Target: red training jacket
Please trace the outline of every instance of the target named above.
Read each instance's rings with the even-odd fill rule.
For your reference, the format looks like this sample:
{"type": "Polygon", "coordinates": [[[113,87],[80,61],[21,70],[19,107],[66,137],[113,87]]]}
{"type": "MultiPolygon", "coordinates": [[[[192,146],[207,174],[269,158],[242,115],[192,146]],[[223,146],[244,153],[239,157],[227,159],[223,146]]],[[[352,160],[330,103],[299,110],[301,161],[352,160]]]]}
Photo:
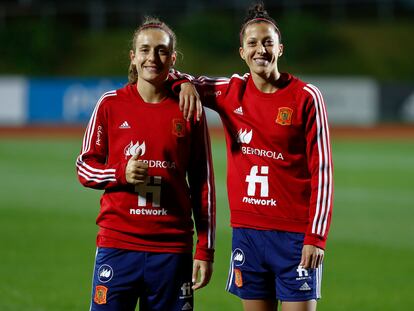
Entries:
{"type": "Polygon", "coordinates": [[[105,93],[98,102],[87,127],[84,137],[81,152],[77,160],[77,171],[80,182],[87,187],[106,190],[102,196],[97,223],[100,227],[96,243],[100,247],[110,247],[142,251],[179,253],[192,252],[193,237],[193,214],[198,237],[195,255],[195,259],[213,261],[215,232],[215,197],[214,180],[208,129],[204,118],[199,122],[188,122],[184,120],[176,99],[171,96],[156,104],[147,103],[142,100],[135,83],[115,91],[105,93]],[[140,159],[149,165],[147,181],[143,185],[133,186],[126,182],[125,170],[129,158],[141,152],[140,159]]]}
{"type": "Polygon", "coordinates": [[[303,82],[289,74],[283,73],[278,81],[278,90],[273,93],[264,93],[258,90],[249,73],[243,76],[233,75],[230,79],[224,78],[213,79],[205,77],[196,78],[174,71],[173,77],[184,76],[195,84],[202,97],[203,104],[218,112],[224,125],[227,147],[227,185],[232,227],[252,228],[262,230],[276,230],[305,233],[304,243],[324,248],[330,226],[333,200],[333,184],[331,151],[326,109],[322,96],[317,87],[303,82]]]}

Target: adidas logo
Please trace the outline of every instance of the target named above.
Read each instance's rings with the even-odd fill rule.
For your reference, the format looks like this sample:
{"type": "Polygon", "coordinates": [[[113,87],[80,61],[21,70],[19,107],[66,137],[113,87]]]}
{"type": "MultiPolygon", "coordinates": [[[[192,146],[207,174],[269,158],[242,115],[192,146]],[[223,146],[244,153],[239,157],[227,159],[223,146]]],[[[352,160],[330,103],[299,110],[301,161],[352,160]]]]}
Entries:
{"type": "Polygon", "coordinates": [[[300,288],[299,290],[302,291],[307,291],[311,290],[311,289],[307,282],[305,282],[300,288]]]}
{"type": "Polygon", "coordinates": [[[233,111],[235,113],[241,115],[243,115],[243,110],[241,106],[239,107],[233,111]]]}
{"type": "Polygon", "coordinates": [[[118,127],[121,129],[125,129],[130,128],[130,126],[127,121],[125,121],[118,127]]]}
{"type": "Polygon", "coordinates": [[[181,310],[193,310],[193,309],[190,303],[188,301],[183,307],[181,310]]]}

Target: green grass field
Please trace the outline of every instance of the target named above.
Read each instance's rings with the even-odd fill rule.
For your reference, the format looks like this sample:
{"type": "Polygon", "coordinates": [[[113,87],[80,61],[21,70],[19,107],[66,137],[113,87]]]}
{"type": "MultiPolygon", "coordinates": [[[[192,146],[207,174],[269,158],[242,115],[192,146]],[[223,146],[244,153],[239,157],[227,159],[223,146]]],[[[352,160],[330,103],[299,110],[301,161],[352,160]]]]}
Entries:
{"type": "MultiPolygon", "coordinates": [[[[88,310],[90,297],[92,270],[95,251],[96,218],[100,192],[84,188],[78,183],[75,171],[75,159],[80,148],[81,137],[47,139],[34,138],[0,139],[0,279],[0,311],[43,311],[88,310]]],[[[325,267],[321,301],[318,310],[412,310],[414,303],[414,264],[414,140],[347,140],[333,138],[333,154],[335,165],[335,201],[332,225],[326,252],[325,267]]],[[[223,139],[214,139],[213,144],[217,193],[217,249],[214,275],[209,286],[196,293],[196,310],[242,310],[238,299],[224,291],[230,252],[230,228],[225,183],[225,148],[223,139]]]]}

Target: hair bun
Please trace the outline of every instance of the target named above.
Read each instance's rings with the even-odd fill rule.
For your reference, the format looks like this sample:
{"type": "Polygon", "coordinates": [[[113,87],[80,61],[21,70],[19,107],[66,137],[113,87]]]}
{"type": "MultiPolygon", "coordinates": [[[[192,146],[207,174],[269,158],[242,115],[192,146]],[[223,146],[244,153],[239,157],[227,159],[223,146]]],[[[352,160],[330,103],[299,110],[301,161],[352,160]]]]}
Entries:
{"type": "Polygon", "coordinates": [[[266,22],[272,25],[277,33],[279,37],[279,42],[281,42],[281,34],[279,29],[275,20],[269,16],[268,12],[265,10],[263,2],[257,2],[252,6],[250,7],[242,25],[239,35],[240,39],[240,44],[242,47],[243,43],[243,39],[245,31],[245,29],[250,23],[261,22],[266,22]]]}
{"type": "Polygon", "coordinates": [[[265,10],[263,2],[258,2],[248,9],[248,19],[263,18],[269,18],[269,16],[266,10],[265,10]]]}

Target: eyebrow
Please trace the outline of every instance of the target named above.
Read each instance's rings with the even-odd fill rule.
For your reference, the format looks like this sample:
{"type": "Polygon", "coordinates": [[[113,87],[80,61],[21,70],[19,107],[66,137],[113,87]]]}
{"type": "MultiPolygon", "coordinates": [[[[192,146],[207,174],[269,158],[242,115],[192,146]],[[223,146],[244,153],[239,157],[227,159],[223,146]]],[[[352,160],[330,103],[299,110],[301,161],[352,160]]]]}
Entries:
{"type": "MultiPolygon", "coordinates": [[[[258,38],[254,36],[249,36],[251,37],[247,37],[246,41],[247,39],[247,41],[252,40],[258,40],[258,38]]],[[[264,40],[270,40],[268,39],[273,40],[275,39],[271,37],[273,36],[267,36],[261,39],[264,40]]]]}
{"type": "MultiPolygon", "coordinates": [[[[147,44],[141,44],[143,45],[139,45],[138,48],[150,48],[151,46],[147,44]]],[[[164,48],[168,49],[169,47],[163,44],[161,44],[154,47],[157,48],[164,48]]]]}

